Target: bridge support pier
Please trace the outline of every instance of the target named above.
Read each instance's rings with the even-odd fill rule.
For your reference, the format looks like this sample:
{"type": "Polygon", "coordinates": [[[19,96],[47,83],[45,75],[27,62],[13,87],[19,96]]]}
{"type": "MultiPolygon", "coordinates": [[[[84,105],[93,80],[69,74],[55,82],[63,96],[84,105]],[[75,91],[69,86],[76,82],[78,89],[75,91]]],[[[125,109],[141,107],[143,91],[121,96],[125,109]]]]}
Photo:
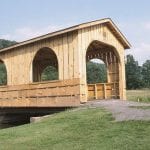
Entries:
{"type": "Polygon", "coordinates": [[[4,128],[20,125],[28,123],[30,123],[30,118],[33,117],[42,116],[51,114],[61,112],[59,111],[63,111],[69,108],[61,107],[63,108],[1,108],[0,111],[0,128],[4,128]]]}

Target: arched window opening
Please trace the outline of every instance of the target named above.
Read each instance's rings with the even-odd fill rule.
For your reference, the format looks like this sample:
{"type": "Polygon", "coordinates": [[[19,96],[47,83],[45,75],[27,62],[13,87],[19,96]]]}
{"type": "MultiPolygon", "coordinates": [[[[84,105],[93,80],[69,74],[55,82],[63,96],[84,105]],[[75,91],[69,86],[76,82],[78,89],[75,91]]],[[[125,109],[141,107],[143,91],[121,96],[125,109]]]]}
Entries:
{"type": "Polygon", "coordinates": [[[87,77],[86,75],[88,90],[88,99],[104,99],[119,98],[119,60],[118,55],[114,47],[111,46],[106,44],[99,41],[94,41],[88,46],[86,54],[86,71],[87,77]]]}
{"type": "Polygon", "coordinates": [[[3,61],[0,60],[0,86],[5,85],[7,85],[7,72],[6,67],[3,61]]]}
{"type": "Polygon", "coordinates": [[[53,80],[58,80],[58,62],[57,57],[53,50],[52,50],[49,48],[43,48],[39,50],[35,56],[33,62],[33,82],[37,82],[53,80]]]}
{"type": "Polygon", "coordinates": [[[107,81],[107,69],[106,65],[102,60],[98,59],[90,59],[92,60],[88,61],[86,65],[87,65],[87,82],[88,84],[101,83],[106,83],[107,81]]]}

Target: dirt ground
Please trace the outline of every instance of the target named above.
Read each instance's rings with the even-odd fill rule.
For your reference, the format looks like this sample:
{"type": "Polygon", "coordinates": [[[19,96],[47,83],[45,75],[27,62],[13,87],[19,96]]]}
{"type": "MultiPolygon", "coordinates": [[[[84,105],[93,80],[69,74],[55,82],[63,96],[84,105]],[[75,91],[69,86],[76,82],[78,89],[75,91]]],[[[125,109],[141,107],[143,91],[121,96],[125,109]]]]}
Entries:
{"type": "Polygon", "coordinates": [[[85,104],[82,104],[80,108],[93,108],[102,107],[111,112],[116,121],[133,120],[150,120],[150,109],[144,109],[140,107],[143,106],[150,106],[150,103],[141,103],[128,101],[118,100],[97,100],[93,101],[90,101],[85,104]],[[137,106],[139,107],[136,107],[137,106]]]}

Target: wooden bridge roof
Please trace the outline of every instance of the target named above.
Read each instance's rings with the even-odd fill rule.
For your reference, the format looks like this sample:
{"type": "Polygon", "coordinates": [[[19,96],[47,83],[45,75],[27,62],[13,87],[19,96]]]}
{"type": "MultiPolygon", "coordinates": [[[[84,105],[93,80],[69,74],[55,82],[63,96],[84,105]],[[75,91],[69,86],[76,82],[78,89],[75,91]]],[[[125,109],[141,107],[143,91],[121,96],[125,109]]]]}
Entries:
{"type": "Polygon", "coordinates": [[[131,46],[130,44],[125,37],[118,28],[113,21],[109,18],[104,18],[106,19],[95,20],[97,21],[88,22],[73,26],[65,29],[50,33],[34,38],[26,41],[24,41],[9,47],[1,49],[0,52],[2,52],[10,50],[14,48],[15,48],[29,44],[42,40],[52,37],[63,34],[69,32],[74,31],[88,27],[97,25],[98,24],[106,24],[116,37],[122,44],[123,45],[125,49],[129,49],[131,46]]]}

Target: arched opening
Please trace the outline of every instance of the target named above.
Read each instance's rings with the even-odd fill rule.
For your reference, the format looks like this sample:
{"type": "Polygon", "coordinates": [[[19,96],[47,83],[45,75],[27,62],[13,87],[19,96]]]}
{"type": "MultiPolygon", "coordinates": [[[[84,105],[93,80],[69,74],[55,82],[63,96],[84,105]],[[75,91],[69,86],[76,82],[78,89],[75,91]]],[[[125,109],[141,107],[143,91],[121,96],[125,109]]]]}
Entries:
{"type": "Polygon", "coordinates": [[[88,94],[88,99],[104,99],[119,98],[119,59],[117,55],[117,53],[114,47],[111,46],[106,44],[99,41],[93,41],[88,47],[86,54],[86,59],[87,69],[86,67],[87,74],[88,94]],[[90,63],[90,67],[89,65],[90,63]]]}
{"type": "Polygon", "coordinates": [[[58,80],[58,62],[57,57],[53,50],[49,48],[45,47],[47,48],[43,48],[38,51],[35,56],[33,62],[33,82],[37,82],[53,80],[58,80]]]}
{"type": "Polygon", "coordinates": [[[6,67],[3,61],[1,59],[0,62],[0,86],[7,85],[7,72],[6,67]]]}

